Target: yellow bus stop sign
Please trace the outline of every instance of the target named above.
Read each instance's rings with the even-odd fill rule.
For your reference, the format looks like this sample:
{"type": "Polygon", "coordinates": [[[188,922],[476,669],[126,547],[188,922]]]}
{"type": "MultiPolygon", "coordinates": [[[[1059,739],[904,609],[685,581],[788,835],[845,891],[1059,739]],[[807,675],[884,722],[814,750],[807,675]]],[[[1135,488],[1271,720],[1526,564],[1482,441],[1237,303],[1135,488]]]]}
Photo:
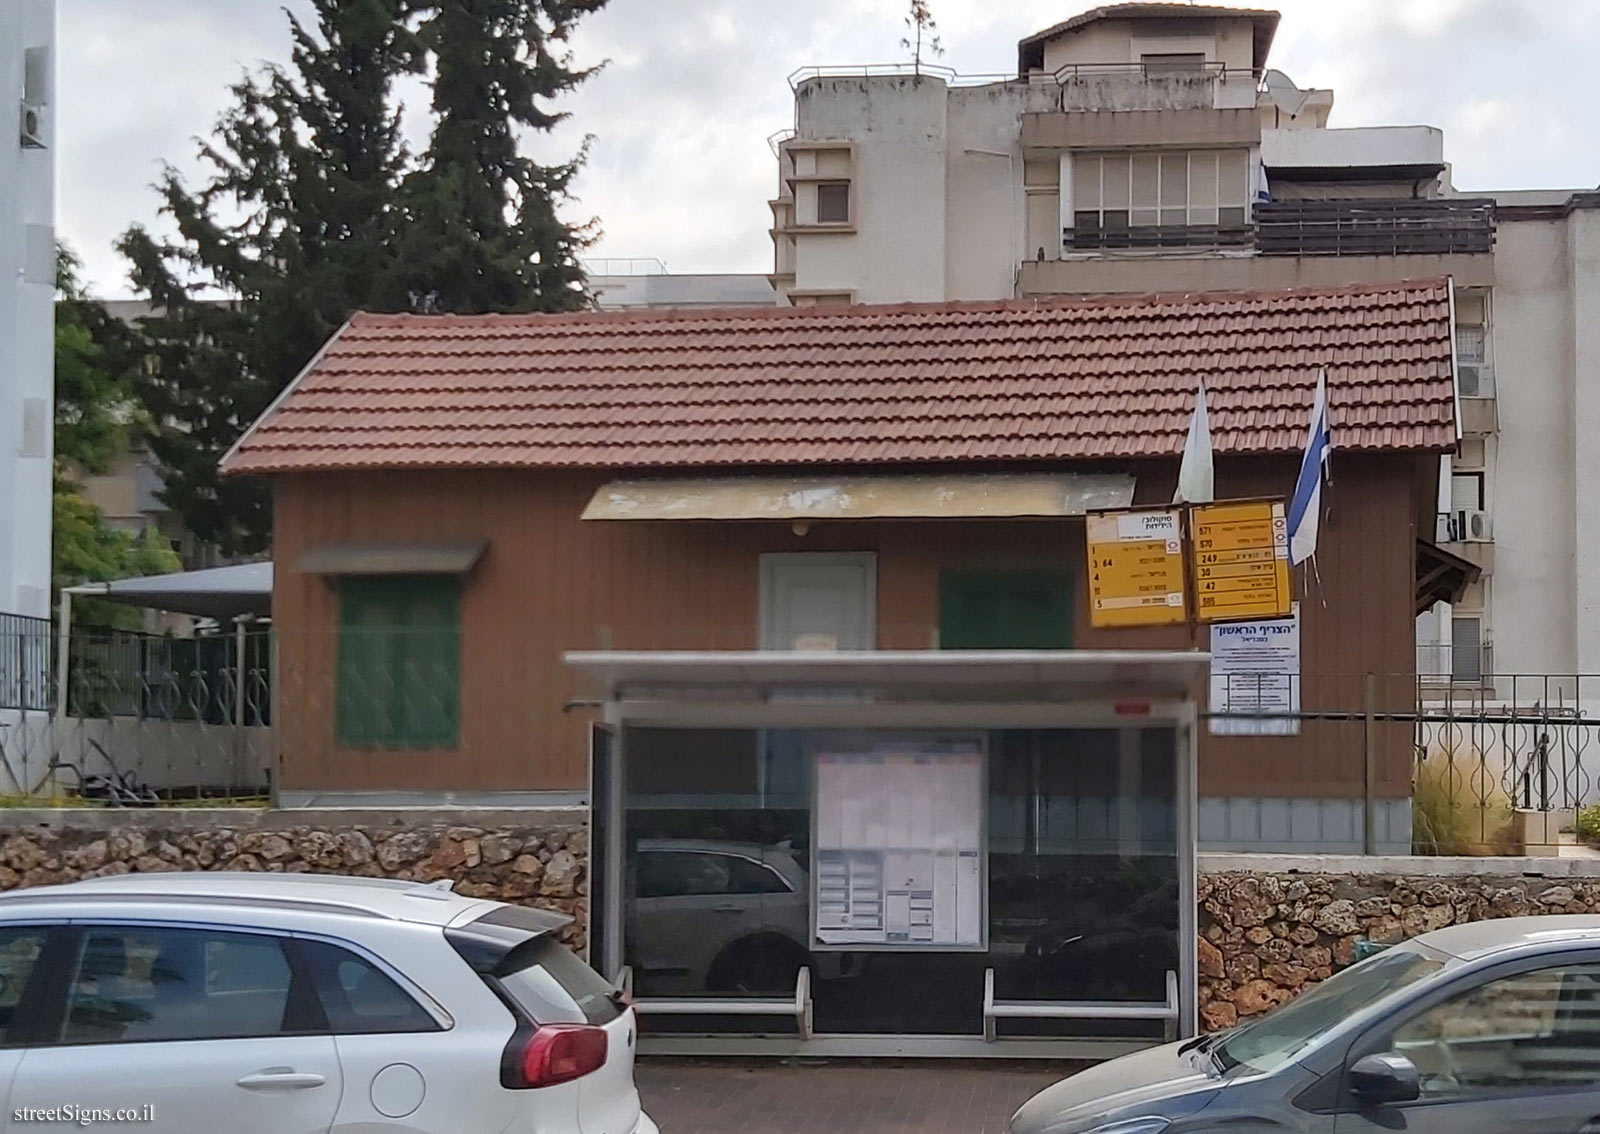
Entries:
{"type": "Polygon", "coordinates": [[[1231,501],[1193,507],[1190,514],[1191,546],[1197,617],[1202,622],[1287,616],[1291,609],[1287,524],[1282,501],[1231,501]]]}
{"type": "Polygon", "coordinates": [[[1184,575],[1179,511],[1159,510],[1090,514],[1086,519],[1091,627],[1124,627],[1172,624],[1186,621],[1184,575]]]}

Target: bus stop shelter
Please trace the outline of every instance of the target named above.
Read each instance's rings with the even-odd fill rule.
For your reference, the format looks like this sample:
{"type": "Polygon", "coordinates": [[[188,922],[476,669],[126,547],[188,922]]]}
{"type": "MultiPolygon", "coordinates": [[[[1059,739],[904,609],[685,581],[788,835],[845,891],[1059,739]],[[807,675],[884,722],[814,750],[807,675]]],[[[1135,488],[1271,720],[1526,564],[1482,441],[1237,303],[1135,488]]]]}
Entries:
{"type": "Polygon", "coordinates": [[[565,655],[603,706],[592,742],[591,963],[633,993],[642,1017],[642,1050],[682,1054],[1104,1057],[1195,1031],[1195,702],[1208,656],[1196,651],[582,652],[565,655]]]}

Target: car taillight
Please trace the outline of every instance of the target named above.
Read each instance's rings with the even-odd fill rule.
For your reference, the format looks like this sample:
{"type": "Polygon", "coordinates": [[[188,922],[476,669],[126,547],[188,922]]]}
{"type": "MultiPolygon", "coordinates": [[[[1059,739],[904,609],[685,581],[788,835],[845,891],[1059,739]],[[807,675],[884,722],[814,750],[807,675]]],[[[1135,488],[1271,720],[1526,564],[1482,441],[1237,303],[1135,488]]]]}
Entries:
{"type": "Polygon", "coordinates": [[[516,1065],[521,1081],[506,1085],[527,1088],[539,1088],[572,1081],[598,1069],[606,1063],[608,1049],[608,1035],[602,1028],[586,1025],[552,1024],[539,1027],[525,1042],[516,1065]]]}

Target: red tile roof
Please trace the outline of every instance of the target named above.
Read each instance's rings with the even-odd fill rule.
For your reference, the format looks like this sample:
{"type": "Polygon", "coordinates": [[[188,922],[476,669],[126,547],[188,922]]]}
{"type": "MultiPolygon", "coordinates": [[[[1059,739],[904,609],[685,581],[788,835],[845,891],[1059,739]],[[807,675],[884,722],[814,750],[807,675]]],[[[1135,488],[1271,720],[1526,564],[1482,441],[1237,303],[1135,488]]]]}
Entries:
{"type": "Polygon", "coordinates": [[[1346,450],[1440,451],[1454,447],[1449,298],[1444,281],[1366,287],[992,303],[483,316],[357,315],[223,462],[227,473],[401,467],[574,467],[629,468],[1073,460],[1168,457],[1180,452],[1196,385],[1206,383],[1214,447],[1224,453],[1295,452],[1301,447],[1318,365],[1327,366],[1333,441],[1346,450]]]}

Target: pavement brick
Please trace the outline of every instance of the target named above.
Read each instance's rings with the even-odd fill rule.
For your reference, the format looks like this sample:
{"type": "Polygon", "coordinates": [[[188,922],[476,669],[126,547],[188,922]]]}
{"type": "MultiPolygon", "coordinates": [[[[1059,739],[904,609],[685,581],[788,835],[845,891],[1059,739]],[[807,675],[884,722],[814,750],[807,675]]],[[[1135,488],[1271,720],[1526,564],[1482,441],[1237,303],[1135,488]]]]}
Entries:
{"type": "Polygon", "coordinates": [[[645,1107],[666,1134],[967,1134],[1003,1134],[1007,1118],[1031,1095],[1077,1069],[1081,1065],[1055,1062],[841,1061],[750,1061],[655,1058],[640,1058],[634,1073],[645,1107]]]}

